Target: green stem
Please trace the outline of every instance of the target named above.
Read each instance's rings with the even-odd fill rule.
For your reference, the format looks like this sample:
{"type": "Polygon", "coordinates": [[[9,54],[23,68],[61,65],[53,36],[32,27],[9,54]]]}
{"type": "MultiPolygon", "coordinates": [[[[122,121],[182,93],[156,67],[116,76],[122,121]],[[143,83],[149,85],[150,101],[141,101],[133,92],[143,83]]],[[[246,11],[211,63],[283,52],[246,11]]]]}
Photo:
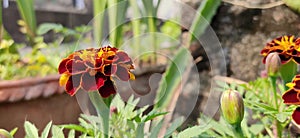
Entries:
{"type": "Polygon", "coordinates": [[[140,13],[137,2],[136,0],[130,0],[130,4],[134,12],[133,11],[134,20],[132,21],[133,31],[134,43],[133,41],[134,45],[133,43],[133,48],[135,55],[138,55],[139,54],[140,40],[141,39],[137,38],[141,33],[140,32],[140,20],[138,18],[140,17],[140,13]]]}
{"type": "MultiPolygon", "coordinates": [[[[150,36],[150,43],[153,48],[154,51],[155,53],[156,52],[158,48],[157,49],[156,40],[155,32],[156,32],[155,20],[151,15],[149,18],[148,16],[148,21],[150,36]]],[[[157,59],[156,54],[154,53],[154,63],[156,63],[157,59]]]]}
{"type": "MultiPolygon", "coordinates": [[[[277,93],[276,84],[277,76],[270,76],[271,83],[273,91],[275,106],[276,104],[276,108],[279,112],[280,109],[278,104],[277,93]]],[[[276,126],[277,137],[280,138],[281,138],[282,134],[282,130],[281,123],[276,119],[275,118],[274,122],[276,126]]]]}
{"type": "Polygon", "coordinates": [[[234,132],[235,137],[238,138],[244,138],[244,135],[241,127],[241,123],[239,123],[235,125],[232,125],[234,132]]]}
{"type": "Polygon", "coordinates": [[[105,9],[106,3],[107,0],[93,0],[93,12],[94,20],[93,25],[94,29],[93,31],[94,39],[96,44],[101,43],[102,39],[103,35],[102,37],[103,33],[102,35],[103,29],[102,31],[103,25],[104,13],[103,13],[105,9]]]}
{"type": "Polygon", "coordinates": [[[103,132],[102,134],[103,138],[108,138],[109,136],[109,106],[108,108],[106,104],[105,104],[103,99],[100,95],[98,91],[93,91],[95,92],[88,92],[89,96],[89,97],[97,112],[98,116],[100,116],[102,120],[102,128],[100,125],[100,129],[101,127],[103,132]]]}
{"type": "Polygon", "coordinates": [[[117,37],[116,39],[117,33],[116,35],[117,31],[116,29],[117,25],[117,6],[115,5],[117,2],[117,0],[108,0],[108,4],[109,10],[108,14],[109,16],[108,15],[109,21],[109,28],[110,34],[109,38],[110,42],[113,46],[117,47],[117,37]]]}
{"type": "Polygon", "coordinates": [[[273,93],[275,105],[277,110],[279,109],[277,95],[276,83],[277,77],[275,76],[271,76],[269,77],[271,82],[273,93]]]}
{"type": "Polygon", "coordinates": [[[280,122],[276,119],[275,121],[276,125],[277,134],[277,138],[281,138],[282,136],[282,127],[280,122]]]}

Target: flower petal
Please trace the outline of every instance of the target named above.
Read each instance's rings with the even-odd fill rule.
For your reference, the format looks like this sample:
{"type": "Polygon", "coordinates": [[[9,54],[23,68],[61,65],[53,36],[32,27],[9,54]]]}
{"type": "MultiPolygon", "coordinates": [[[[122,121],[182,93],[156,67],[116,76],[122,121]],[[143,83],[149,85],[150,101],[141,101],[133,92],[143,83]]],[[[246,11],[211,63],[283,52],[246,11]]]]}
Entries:
{"type": "Polygon", "coordinates": [[[98,72],[98,73],[94,75],[90,75],[90,73],[84,73],[82,77],[82,83],[81,85],[84,90],[88,91],[92,91],[97,90],[104,85],[104,83],[106,79],[106,78],[103,74],[98,72]]]}
{"type": "Polygon", "coordinates": [[[87,67],[86,66],[83,61],[75,60],[71,59],[73,60],[69,60],[66,64],[66,67],[68,71],[72,74],[77,74],[81,73],[86,72],[87,67]]]}
{"type": "Polygon", "coordinates": [[[283,94],[282,98],[283,98],[285,104],[300,104],[299,97],[299,96],[298,92],[293,89],[291,89],[289,90],[283,94]]]}
{"type": "Polygon", "coordinates": [[[127,68],[124,67],[120,65],[117,65],[117,70],[116,75],[120,80],[124,81],[128,81],[130,79],[130,75],[127,68]]]}
{"type": "Polygon", "coordinates": [[[63,59],[60,63],[58,68],[59,74],[61,74],[67,71],[66,65],[67,63],[70,59],[68,58],[63,59]]]}
{"type": "Polygon", "coordinates": [[[295,111],[293,112],[292,117],[295,122],[299,125],[300,125],[300,107],[297,107],[295,111]]]}
{"type": "Polygon", "coordinates": [[[125,63],[132,64],[132,62],[130,58],[127,53],[123,52],[124,51],[120,51],[115,54],[118,56],[118,60],[115,62],[120,63],[118,62],[125,63]]]}
{"type": "Polygon", "coordinates": [[[284,54],[279,54],[280,60],[281,58],[281,63],[284,64],[289,62],[292,58],[291,56],[284,54]]]}
{"type": "Polygon", "coordinates": [[[60,87],[61,86],[65,86],[68,80],[69,80],[70,74],[65,73],[63,74],[62,74],[59,80],[60,87]]]}
{"type": "Polygon", "coordinates": [[[78,90],[79,90],[81,81],[81,77],[82,75],[80,74],[76,74],[78,75],[74,75],[70,76],[66,84],[66,88],[65,88],[68,94],[72,95],[71,96],[75,95],[78,90]]]}
{"type": "Polygon", "coordinates": [[[300,57],[293,57],[294,61],[298,64],[300,64],[300,57]]]}
{"type": "Polygon", "coordinates": [[[103,98],[107,98],[108,97],[112,94],[115,94],[116,93],[116,89],[113,82],[111,81],[109,77],[108,76],[107,80],[106,80],[104,85],[98,89],[99,92],[103,98]]]}
{"type": "Polygon", "coordinates": [[[294,78],[294,84],[295,84],[293,88],[297,91],[300,90],[300,80],[296,78],[294,78]]]}
{"type": "Polygon", "coordinates": [[[108,76],[112,76],[111,75],[116,73],[117,69],[117,65],[113,64],[108,65],[104,66],[104,75],[108,76]]]}

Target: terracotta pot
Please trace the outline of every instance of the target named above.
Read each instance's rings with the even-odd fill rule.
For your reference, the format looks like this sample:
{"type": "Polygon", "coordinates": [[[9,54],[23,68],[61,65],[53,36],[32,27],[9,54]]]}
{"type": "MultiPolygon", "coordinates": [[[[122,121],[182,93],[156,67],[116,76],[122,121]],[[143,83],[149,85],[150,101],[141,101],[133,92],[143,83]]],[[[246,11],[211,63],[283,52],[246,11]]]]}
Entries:
{"type": "Polygon", "coordinates": [[[19,128],[15,136],[16,137],[24,137],[25,134],[23,125],[25,120],[27,120],[35,124],[39,130],[45,129],[44,128],[49,121],[53,121],[53,124],[60,124],[77,123],[78,118],[81,111],[78,105],[75,97],[71,97],[65,93],[63,88],[58,85],[59,75],[52,75],[41,78],[27,78],[19,80],[5,81],[0,81],[0,128],[11,130],[16,127],[19,128]]]}

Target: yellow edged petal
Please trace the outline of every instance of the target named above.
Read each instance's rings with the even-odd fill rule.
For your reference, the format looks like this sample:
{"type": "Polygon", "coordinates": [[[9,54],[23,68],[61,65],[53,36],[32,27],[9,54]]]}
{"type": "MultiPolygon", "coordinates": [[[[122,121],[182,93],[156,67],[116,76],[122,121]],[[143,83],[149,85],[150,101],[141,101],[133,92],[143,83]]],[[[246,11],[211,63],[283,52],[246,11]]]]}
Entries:
{"type": "Polygon", "coordinates": [[[63,73],[60,78],[59,81],[60,86],[62,86],[66,85],[66,84],[68,80],[71,75],[66,73],[63,73]]]}

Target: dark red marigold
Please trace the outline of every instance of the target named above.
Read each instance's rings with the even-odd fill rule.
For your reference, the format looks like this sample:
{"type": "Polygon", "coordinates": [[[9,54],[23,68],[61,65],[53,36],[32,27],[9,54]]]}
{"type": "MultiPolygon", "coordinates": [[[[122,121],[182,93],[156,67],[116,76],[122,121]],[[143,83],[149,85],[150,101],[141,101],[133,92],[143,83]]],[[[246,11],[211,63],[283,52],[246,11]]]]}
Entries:
{"type": "MultiPolygon", "coordinates": [[[[296,75],[291,83],[288,83],[287,85],[290,89],[285,92],[282,97],[284,101],[285,104],[290,105],[300,105],[300,75],[296,75]]],[[[298,124],[300,124],[300,107],[298,107],[293,113],[292,117],[294,121],[298,124]]]]}
{"type": "Polygon", "coordinates": [[[293,36],[283,36],[275,39],[268,43],[267,44],[261,52],[261,53],[264,57],[263,62],[265,64],[267,56],[271,53],[276,52],[278,53],[281,60],[281,63],[284,64],[292,60],[298,64],[300,64],[300,38],[296,38],[293,36]]]}
{"type": "Polygon", "coordinates": [[[116,93],[116,89],[113,81],[112,76],[116,76],[119,79],[123,81],[127,81],[131,79],[134,79],[134,75],[130,71],[130,69],[134,69],[132,60],[126,53],[117,49],[113,47],[107,46],[108,47],[103,47],[99,49],[89,48],[91,49],[80,50],[75,52],[71,54],[66,58],[61,61],[59,65],[58,70],[61,75],[60,80],[60,85],[65,87],[66,92],[72,96],[80,89],[87,91],[93,91],[98,90],[102,97],[104,98],[116,93]]]}

